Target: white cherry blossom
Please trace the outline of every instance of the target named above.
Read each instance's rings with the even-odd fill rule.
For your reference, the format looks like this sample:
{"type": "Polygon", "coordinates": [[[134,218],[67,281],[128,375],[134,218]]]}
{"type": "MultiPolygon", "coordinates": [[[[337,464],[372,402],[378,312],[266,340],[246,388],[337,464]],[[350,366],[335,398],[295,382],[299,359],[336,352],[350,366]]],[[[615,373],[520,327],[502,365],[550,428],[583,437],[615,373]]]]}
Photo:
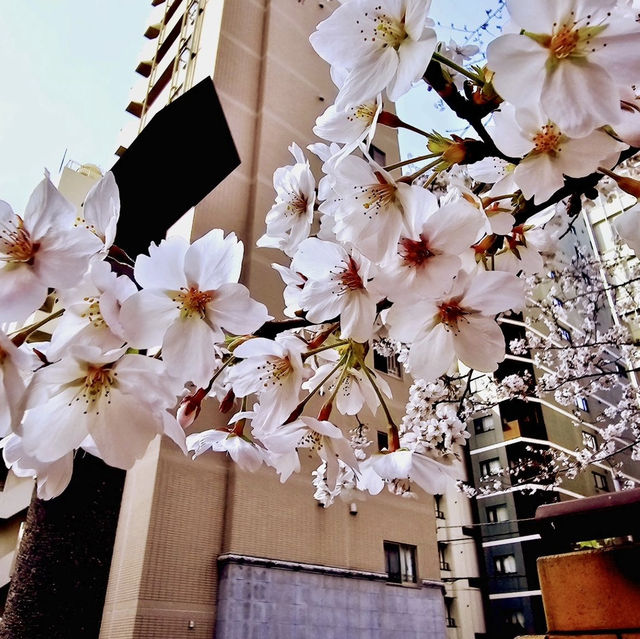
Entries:
{"type": "Polygon", "coordinates": [[[151,440],[168,428],[172,437],[177,437],[170,420],[165,421],[166,409],[173,408],[176,399],[175,388],[161,361],[140,355],[124,354],[124,349],[103,353],[97,347],[87,346],[69,347],[65,359],[37,370],[27,388],[24,404],[26,411],[22,424],[13,429],[21,437],[25,454],[44,462],[54,462],[78,448],[89,434],[92,438],[98,455],[109,465],[127,469],[142,456],[151,440]]]}
{"type": "Polygon", "coordinates": [[[414,82],[420,79],[436,46],[436,34],[428,25],[429,0],[349,0],[336,9],[329,18],[320,23],[309,39],[317,54],[333,66],[345,69],[348,73],[335,103],[339,108],[364,102],[385,90],[390,100],[395,101],[409,90],[414,82]]]}
{"type": "Polygon", "coordinates": [[[431,381],[447,371],[458,357],[467,367],[486,372],[494,371],[505,356],[505,343],[503,335],[494,317],[497,313],[521,307],[524,298],[522,281],[510,273],[478,270],[471,274],[461,271],[454,282],[452,289],[436,301],[424,300],[404,305],[394,304],[386,316],[390,337],[399,341],[409,343],[408,365],[413,377],[431,381]]]}
{"type": "Polygon", "coordinates": [[[23,321],[43,304],[50,288],[63,288],[73,286],[79,277],[87,270],[90,258],[100,250],[101,244],[97,237],[84,228],[77,228],[73,226],[76,215],[75,207],[61,195],[46,176],[32,193],[25,208],[24,217],[15,214],[8,203],[0,201],[0,321],[23,321]]]}
{"type": "Polygon", "coordinates": [[[488,66],[494,73],[493,83],[500,96],[518,107],[540,104],[547,117],[569,136],[580,137],[586,135],[598,127],[608,124],[614,125],[619,118],[618,87],[634,83],[637,79],[640,62],[640,48],[637,44],[640,33],[640,24],[629,19],[613,0],[539,0],[533,3],[528,0],[507,0],[507,7],[514,24],[513,31],[495,39],[487,47],[488,66]]]}
{"type": "Polygon", "coordinates": [[[344,338],[351,338],[359,342],[364,342],[372,336],[377,312],[376,305],[381,298],[370,282],[374,272],[372,266],[367,259],[358,255],[354,250],[350,253],[338,244],[310,237],[301,244],[292,262],[292,269],[304,275],[306,280],[300,299],[303,309],[307,311],[307,318],[314,323],[319,323],[339,317],[341,334],[344,338]]]}
{"type": "Polygon", "coordinates": [[[84,226],[100,239],[104,245],[104,249],[108,250],[112,246],[116,233],[116,229],[120,211],[120,200],[118,187],[113,173],[109,170],[101,180],[96,183],[88,193],[83,203],[80,216],[76,221],[76,226],[84,226]]]}
{"type": "Polygon", "coordinates": [[[217,346],[225,340],[225,332],[238,335],[253,333],[269,318],[264,305],[251,299],[245,286],[238,284],[243,250],[243,246],[232,233],[224,237],[222,230],[214,229],[191,245],[183,238],[175,236],[149,247],[149,256],[138,255],[135,266],[135,279],[143,289],[128,298],[123,303],[120,317],[129,345],[138,348],[152,348],[162,345],[162,356],[171,374],[185,382],[190,381],[201,387],[207,386],[217,365],[215,355],[217,346]]]}
{"type": "Polygon", "coordinates": [[[533,197],[536,204],[544,202],[564,185],[564,176],[579,178],[594,172],[600,166],[611,167],[615,163],[625,146],[604,132],[599,130],[593,131],[582,137],[569,137],[558,125],[551,121],[540,111],[534,108],[523,108],[516,111],[513,106],[506,104],[494,116],[495,125],[494,138],[497,147],[506,154],[512,157],[524,157],[513,172],[513,179],[527,199],[533,197]]]}
{"type": "Polygon", "coordinates": [[[267,231],[257,242],[257,246],[276,248],[291,256],[301,241],[308,237],[313,219],[316,195],[315,188],[315,179],[311,171],[308,160],[304,156],[302,150],[294,143],[288,148],[296,160],[296,164],[278,168],[274,173],[273,182],[277,194],[275,203],[266,216],[267,231]]]}

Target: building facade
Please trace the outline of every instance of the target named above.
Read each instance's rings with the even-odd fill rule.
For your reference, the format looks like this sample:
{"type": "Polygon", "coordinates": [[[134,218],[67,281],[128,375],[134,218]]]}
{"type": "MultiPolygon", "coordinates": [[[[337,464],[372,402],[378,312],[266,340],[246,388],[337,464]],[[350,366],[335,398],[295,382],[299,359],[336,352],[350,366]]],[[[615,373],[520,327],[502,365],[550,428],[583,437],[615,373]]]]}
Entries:
{"type": "MultiPolygon", "coordinates": [[[[170,442],[158,439],[127,475],[100,636],[104,638],[226,638],[377,637],[446,639],[445,601],[439,566],[433,496],[418,494],[416,499],[401,499],[385,491],[374,498],[322,508],[314,499],[310,472],[318,463],[306,459],[302,471],[281,485],[274,471],[265,467],[252,475],[241,470],[226,456],[212,453],[191,461],[170,442]]],[[[119,154],[124,152],[137,133],[162,106],[208,75],[212,76],[242,162],[241,166],[169,231],[198,238],[215,226],[237,234],[246,247],[242,281],[277,317],[282,306],[282,282],[270,264],[281,259],[279,252],[254,247],[274,198],[272,179],[275,168],[292,163],[287,147],[293,142],[304,148],[310,141],[315,119],[332,103],[335,93],[328,67],[312,51],[307,37],[336,4],[282,0],[154,0],[143,52],[137,68],[140,79],[132,91],[129,121],[118,140],[119,154]]],[[[205,407],[189,433],[226,423],[214,404],[205,407]]],[[[378,144],[390,163],[398,159],[396,135],[389,130],[378,144]]],[[[394,411],[400,416],[406,391],[404,382],[389,375],[389,382],[398,393],[394,411]]],[[[184,122],[185,135],[197,135],[196,123],[184,122]]],[[[371,438],[376,441],[375,417],[370,416],[371,438]]]]}

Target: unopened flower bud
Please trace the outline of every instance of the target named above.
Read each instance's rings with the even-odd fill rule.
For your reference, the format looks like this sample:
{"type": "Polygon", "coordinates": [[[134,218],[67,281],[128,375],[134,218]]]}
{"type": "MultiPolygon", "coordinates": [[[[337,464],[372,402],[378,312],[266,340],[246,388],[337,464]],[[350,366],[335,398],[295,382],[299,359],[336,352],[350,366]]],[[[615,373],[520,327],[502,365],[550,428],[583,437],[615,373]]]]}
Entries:
{"type": "Polygon", "coordinates": [[[233,390],[234,389],[230,389],[222,400],[219,405],[219,409],[221,413],[227,413],[232,407],[235,401],[235,394],[233,390]]]}
{"type": "Polygon", "coordinates": [[[318,414],[318,421],[326,421],[329,419],[333,406],[332,402],[328,401],[323,405],[318,414]]]}

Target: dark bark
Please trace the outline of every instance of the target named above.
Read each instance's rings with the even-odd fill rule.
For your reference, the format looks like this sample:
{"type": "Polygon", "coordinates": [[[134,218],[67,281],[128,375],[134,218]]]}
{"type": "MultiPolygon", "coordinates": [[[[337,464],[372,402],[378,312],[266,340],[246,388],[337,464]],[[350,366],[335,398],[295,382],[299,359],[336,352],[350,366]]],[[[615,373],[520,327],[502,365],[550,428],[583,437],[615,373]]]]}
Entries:
{"type": "Polygon", "coordinates": [[[75,459],[73,477],[67,489],[58,497],[49,501],[40,500],[34,495],[29,508],[24,532],[0,627],[0,638],[5,639],[95,639],[99,632],[118,518],[125,471],[109,467],[97,458],[79,451],[75,459]]]}

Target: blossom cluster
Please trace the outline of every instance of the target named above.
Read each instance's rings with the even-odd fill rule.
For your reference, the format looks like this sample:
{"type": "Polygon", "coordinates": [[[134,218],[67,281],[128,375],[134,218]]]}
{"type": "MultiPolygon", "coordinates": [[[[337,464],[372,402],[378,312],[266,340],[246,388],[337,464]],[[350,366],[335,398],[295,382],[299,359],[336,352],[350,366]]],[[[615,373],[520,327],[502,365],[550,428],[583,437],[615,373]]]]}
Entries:
{"type": "MultiPolygon", "coordinates": [[[[117,186],[110,172],[92,189],[79,215],[47,178],[36,188],[22,217],[0,202],[0,422],[5,462],[19,475],[36,475],[41,498],[59,495],[71,478],[73,454],[81,448],[120,468],[130,468],[157,435],[166,435],[193,458],[209,451],[225,452],[247,472],[270,465],[283,481],[301,469],[301,453],[317,456],[316,497],[326,504],[355,492],[410,494],[414,484],[431,493],[442,493],[457,480],[454,461],[466,439],[467,389],[474,371],[493,374],[505,357],[506,344],[498,318],[524,308],[526,279],[540,272],[558,247],[554,221],[565,212],[569,198],[583,195],[636,149],[640,128],[636,94],[640,27],[628,2],[606,0],[506,1],[513,24],[487,47],[485,66],[463,67],[470,52],[452,42],[439,44],[425,0],[344,0],[310,37],[312,47],[330,66],[338,97],[317,120],[313,133],[324,142],[289,146],[293,161],[274,172],[275,203],[267,213],[259,247],[280,251],[288,265],[274,264],[284,283],[284,321],[276,321],[240,282],[244,246],[235,235],[216,228],[192,243],[174,236],[151,246],[125,269],[113,244],[119,211],[117,186]],[[448,137],[406,124],[395,115],[391,105],[421,81],[431,86],[471,126],[477,137],[448,137]],[[397,173],[407,162],[383,167],[369,153],[378,126],[409,128],[424,135],[426,155],[413,159],[414,173],[397,173]],[[405,417],[398,423],[390,408],[391,387],[370,363],[373,342],[400,354],[405,371],[415,379],[405,417]],[[187,434],[206,398],[217,400],[227,425],[187,434]],[[387,445],[374,452],[360,416],[387,432],[387,445]],[[314,175],[306,151],[320,159],[322,176],[314,175]]],[[[528,382],[507,379],[500,392],[522,397],[528,382]]],[[[616,184],[632,192],[636,182],[616,184]]]]}

